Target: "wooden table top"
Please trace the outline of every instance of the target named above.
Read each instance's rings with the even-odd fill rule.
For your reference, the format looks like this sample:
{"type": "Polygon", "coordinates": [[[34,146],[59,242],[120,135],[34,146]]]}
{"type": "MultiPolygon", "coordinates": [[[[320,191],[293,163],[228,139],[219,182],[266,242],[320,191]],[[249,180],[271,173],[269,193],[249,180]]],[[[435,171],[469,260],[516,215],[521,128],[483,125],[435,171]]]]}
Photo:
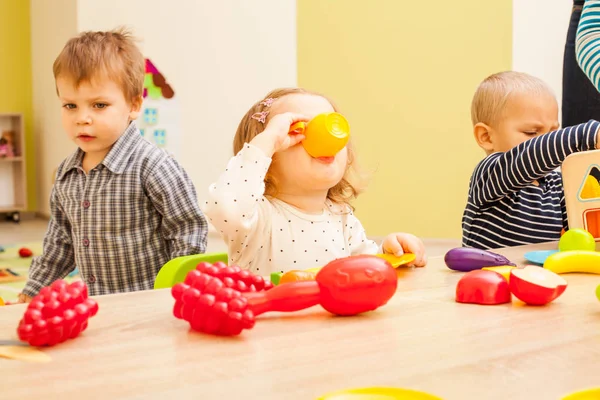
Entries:
{"type": "MultiPolygon", "coordinates": [[[[484,399],[558,399],[572,392],[600,386],[600,303],[595,296],[595,289],[600,283],[599,275],[571,274],[562,275],[570,283],[565,293],[550,305],[542,307],[527,306],[515,299],[512,304],[485,306],[455,303],[454,296],[456,283],[463,274],[449,270],[441,257],[436,257],[425,268],[401,270],[397,293],[388,304],[374,312],[354,317],[334,317],[318,306],[296,313],[268,313],[258,317],[255,327],[238,337],[215,337],[190,331],[188,323],[171,316],[173,300],[168,289],[97,297],[100,310],[81,337],[44,350],[53,360],[47,364],[1,359],[0,399],[34,398],[137,399],[161,398],[178,399],[313,399],[336,390],[359,387],[390,386],[426,391],[447,400],[484,399]]],[[[0,307],[0,340],[16,339],[16,327],[25,305],[0,307]]],[[[524,264],[523,254],[528,250],[556,248],[556,243],[497,250],[516,263],[524,264]]]]}

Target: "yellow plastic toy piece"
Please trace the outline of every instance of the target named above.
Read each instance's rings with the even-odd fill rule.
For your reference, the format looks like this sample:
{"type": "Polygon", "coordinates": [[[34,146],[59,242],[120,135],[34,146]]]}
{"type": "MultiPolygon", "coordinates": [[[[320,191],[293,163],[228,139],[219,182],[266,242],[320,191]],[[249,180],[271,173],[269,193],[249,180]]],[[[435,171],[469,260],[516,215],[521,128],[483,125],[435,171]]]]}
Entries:
{"type": "MultiPolygon", "coordinates": [[[[376,254],[376,256],[382,258],[386,260],[391,264],[393,268],[397,268],[408,264],[414,261],[416,258],[415,254],[411,253],[406,253],[400,256],[397,256],[389,254],[376,254]]],[[[306,271],[316,273],[322,268],[320,267],[312,268],[304,270],[306,271]]]]}
{"type": "Polygon", "coordinates": [[[441,398],[424,392],[398,388],[382,387],[373,387],[369,388],[351,389],[333,392],[318,398],[317,400],[442,400],[441,398]]]}
{"type": "Polygon", "coordinates": [[[562,400],[596,400],[600,399],[600,388],[593,388],[595,389],[591,389],[585,390],[570,394],[567,396],[562,398],[562,400]]]}
{"type": "Polygon", "coordinates": [[[2,297],[0,297],[0,306],[4,306],[5,304],[5,303],[2,297]]]}
{"type": "Polygon", "coordinates": [[[544,263],[544,268],[558,274],[577,272],[582,273],[600,274],[600,252],[579,250],[558,252],[549,256],[544,263]]]}
{"type": "Polygon", "coordinates": [[[348,122],[341,114],[335,112],[331,113],[323,113],[316,116],[307,124],[300,122],[293,124],[290,128],[290,132],[301,133],[306,136],[302,143],[307,152],[313,157],[333,157],[346,146],[350,136],[350,131],[348,122]]]}
{"type": "MultiPolygon", "coordinates": [[[[600,198],[600,184],[596,178],[589,174],[586,178],[585,182],[580,194],[581,199],[595,199],[600,198]]],[[[598,237],[600,232],[599,230],[600,226],[600,215],[596,212],[588,212],[585,214],[587,229],[594,237],[598,237]]]]}
{"type": "Polygon", "coordinates": [[[510,274],[512,269],[516,268],[516,267],[506,265],[508,266],[499,266],[485,267],[481,269],[486,270],[488,270],[496,272],[503,276],[507,281],[508,283],[510,279],[510,274]]]}

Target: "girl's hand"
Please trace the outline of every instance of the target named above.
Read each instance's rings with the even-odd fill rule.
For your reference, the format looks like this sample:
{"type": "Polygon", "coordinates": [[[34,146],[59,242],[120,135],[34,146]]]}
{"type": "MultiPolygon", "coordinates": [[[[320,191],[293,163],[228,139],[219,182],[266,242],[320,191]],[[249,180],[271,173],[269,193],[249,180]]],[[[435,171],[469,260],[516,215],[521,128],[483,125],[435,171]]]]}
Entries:
{"type": "Polygon", "coordinates": [[[306,122],[309,119],[300,114],[285,112],[287,113],[278,114],[272,117],[267,124],[265,130],[255,137],[250,143],[255,146],[263,150],[268,157],[272,157],[276,153],[287,149],[301,142],[306,137],[302,134],[290,133],[290,126],[297,122],[302,121],[306,122]]]}
{"type": "Polygon", "coordinates": [[[382,245],[384,253],[399,256],[405,253],[413,253],[416,257],[413,263],[414,266],[419,267],[424,267],[427,263],[427,257],[425,253],[425,247],[422,241],[414,235],[406,233],[392,233],[385,238],[382,245]]]}

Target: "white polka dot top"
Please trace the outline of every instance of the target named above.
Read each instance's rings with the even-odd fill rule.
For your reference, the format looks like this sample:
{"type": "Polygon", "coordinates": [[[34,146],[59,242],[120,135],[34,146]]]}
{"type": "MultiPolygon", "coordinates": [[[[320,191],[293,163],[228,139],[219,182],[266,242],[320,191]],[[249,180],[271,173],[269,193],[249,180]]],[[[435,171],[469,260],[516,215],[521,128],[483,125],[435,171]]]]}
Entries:
{"type": "Polygon", "coordinates": [[[368,239],[362,225],[348,206],[340,206],[327,200],[321,214],[308,214],[276,198],[268,198],[264,196],[264,178],[272,161],[256,146],[245,144],[242,150],[230,160],[224,173],[219,177],[218,181],[210,186],[208,199],[204,207],[205,214],[220,233],[228,245],[229,263],[262,275],[268,275],[273,272],[320,267],[337,258],[360,254],[376,254],[383,250],[373,241],[368,239]]]}

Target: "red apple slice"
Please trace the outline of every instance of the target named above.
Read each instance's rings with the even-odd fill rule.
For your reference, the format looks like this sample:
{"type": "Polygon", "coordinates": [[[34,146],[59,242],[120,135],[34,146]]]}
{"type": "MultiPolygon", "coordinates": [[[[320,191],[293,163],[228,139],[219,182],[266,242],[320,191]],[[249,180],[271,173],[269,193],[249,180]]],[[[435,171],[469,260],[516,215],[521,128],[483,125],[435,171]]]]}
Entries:
{"type": "Polygon", "coordinates": [[[485,305],[493,305],[507,303],[511,301],[511,295],[508,282],[502,275],[496,272],[487,270],[475,270],[465,274],[458,283],[456,289],[456,302],[463,303],[469,303],[485,305]]]}
{"type": "Polygon", "coordinates": [[[549,303],[556,299],[566,290],[567,282],[557,274],[547,269],[536,266],[527,266],[524,268],[511,270],[511,277],[509,283],[510,290],[517,298],[526,303],[532,305],[544,305],[549,303]]]}

